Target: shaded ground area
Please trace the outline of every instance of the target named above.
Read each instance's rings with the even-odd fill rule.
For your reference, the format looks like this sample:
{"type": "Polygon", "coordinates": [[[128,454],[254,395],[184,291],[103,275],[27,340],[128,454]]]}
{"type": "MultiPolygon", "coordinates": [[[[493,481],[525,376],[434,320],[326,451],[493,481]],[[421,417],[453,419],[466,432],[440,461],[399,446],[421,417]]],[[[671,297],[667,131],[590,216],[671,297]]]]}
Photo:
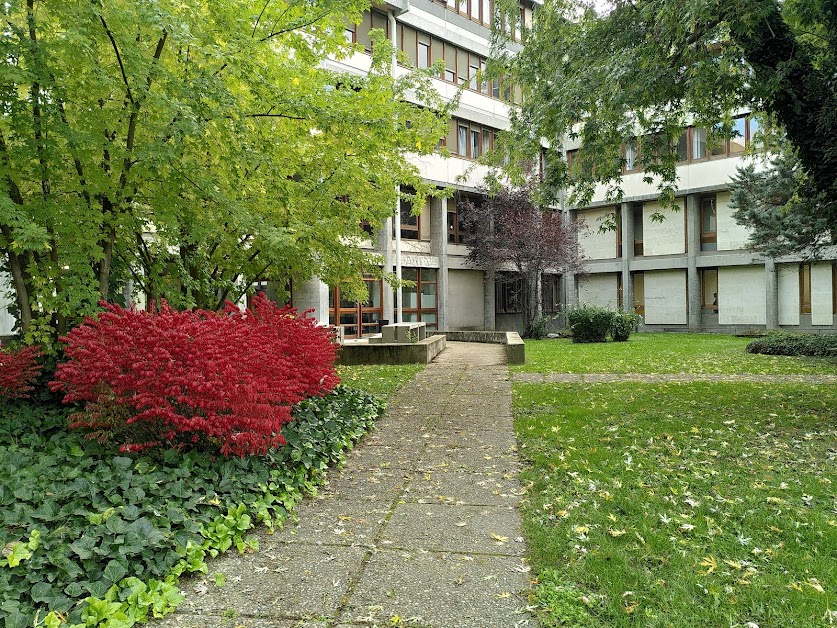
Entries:
{"type": "Polygon", "coordinates": [[[511,404],[511,387],[502,346],[451,342],[438,358],[397,393],[383,419],[350,456],[345,468],[334,476],[320,495],[299,507],[299,521],[272,535],[260,534],[260,552],[249,555],[229,555],[212,562],[207,577],[183,582],[186,599],[175,614],[156,624],[164,627],[343,628],[351,626],[417,626],[441,628],[475,628],[536,625],[526,609],[529,578],[517,507],[521,498],[511,404]]]}

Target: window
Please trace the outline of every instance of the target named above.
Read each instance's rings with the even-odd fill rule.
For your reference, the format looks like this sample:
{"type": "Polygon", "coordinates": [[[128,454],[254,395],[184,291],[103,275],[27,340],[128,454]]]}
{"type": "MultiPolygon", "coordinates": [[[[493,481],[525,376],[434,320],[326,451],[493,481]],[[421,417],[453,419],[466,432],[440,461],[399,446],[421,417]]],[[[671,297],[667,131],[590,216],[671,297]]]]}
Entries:
{"type": "Polygon", "coordinates": [[[700,235],[701,251],[717,251],[717,226],[716,203],[716,198],[714,195],[700,198],[701,224],[701,230],[700,235]]]}
{"type": "Polygon", "coordinates": [[[267,299],[280,306],[293,305],[292,294],[292,282],[289,280],[285,285],[283,290],[279,292],[276,290],[278,282],[274,282],[266,279],[259,279],[254,281],[251,287],[252,292],[248,293],[246,302],[248,308],[253,308],[253,297],[259,293],[263,293],[267,299]]]}
{"type": "Polygon", "coordinates": [[[642,203],[633,203],[632,208],[633,224],[634,256],[644,256],[643,233],[643,207],[642,203]]]}
{"type": "Polygon", "coordinates": [[[708,155],[707,130],[704,128],[692,128],[692,159],[697,160],[706,158],[708,155]]]}
{"type": "Polygon", "coordinates": [[[345,26],[344,33],[347,43],[353,44],[357,42],[357,34],[358,24],[350,23],[345,26]]]}
{"type": "MultiPolygon", "coordinates": [[[[461,244],[465,243],[471,234],[470,228],[464,223],[458,210],[457,203],[454,199],[449,199],[447,205],[448,209],[447,214],[448,242],[454,244],[461,244]]],[[[478,202],[477,199],[469,199],[473,202],[478,202]]]]}
{"type": "Polygon", "coordinates": [[[625,145],[625,162],[624,167],[625,171],[632,171],[638,169],[640,165],[639,160],[639,153],[637,140],[634,138],[625,145]]]}
{"type": "Polygon", "coordinates": [[[804,263],[800,264],[799,273],[800,307],[800,314],[811,314],[811,263],[804,263]]]}
{"type": "MultiPolygon", "coordinates": [[[[402,198],[400,201],[400,234],[402,239],[416,240],[420,240],[420,231],[419,227],[420,217],[412,214],[412,202],[402,198]]],[[[407,189],[405,192],[412,193],[415,191],[407,189]]]]}
{"type": "Polygon", "coordinates": [[[554,313],[560,311],[560,275],[554,274],[543,274],[541,278],[541,287],[542,309],[544,313],[554,313]]]}
{"type": "Polygon", "coordinates": [[[717,268],[713,269],[708,268],[700,271],[701,275],[701,287],[702,309],[718,312],[718,272],[717,268]]]}
{"type": "Polygon", "coordinates": [[[329,289],[329,324],[335,326],[343,326],[345,337],[350,338],[361,337],[366,334],[378,332],[383,314],[382,300],[383,288],[383,281],[367,275],[364,279],[368,293],[367,303],[360,303],[347,300],[341,293],[339,286],[329,289]]]}
{"type": "Polygon", "coordinates": [[[679,136],[678,141],[675,147],[678,162],[684,162],[688,161],[688,130],[684,130],[684,132],[679,136]]]}
{"type": "Polygon", "coordinates": [[[452,119],[452,133],[448,135],[447,145],[453,155],[475,159],[494,149],[496,135],[497,131],[465,120],[452,119]]]}
{"type": "Polygon", "coordinates": [[[522,313],[523,284],[522,279],[519,275],[514,273],[498,272],[495,279],[495,307],[496,313],[503,314],[522,313]]]}
{"type": "Polygon", "coordinates": [[[644,303],[644,273],[640,272],[633,273],[634,310],[638,314],[644,316],[645,312],[644,303]]]}
{"type": "Polygon", "coordinates": [[[747,140],[746,118],[742,118],[733,119],[733,136],[729,141],[729,153],[733,155],[742,153],[746,150],[747,140]]]}
{"type": "Polygon", "coordinates": [[[431,46],[430,37],[419,32],[418,39],[418,62],[417,64],[419,68],[428,68],[431,64],[431,52],[430,54],[431,46]]]}
{"type": "Polygon", "coordinates": [[[415,284],[411,286],[402,286],[402,309],[404,322],[425,322],[427,327],[433,329],[437,328],[437,270],[433,268],[402,268],[402,278],[415,284]]]}

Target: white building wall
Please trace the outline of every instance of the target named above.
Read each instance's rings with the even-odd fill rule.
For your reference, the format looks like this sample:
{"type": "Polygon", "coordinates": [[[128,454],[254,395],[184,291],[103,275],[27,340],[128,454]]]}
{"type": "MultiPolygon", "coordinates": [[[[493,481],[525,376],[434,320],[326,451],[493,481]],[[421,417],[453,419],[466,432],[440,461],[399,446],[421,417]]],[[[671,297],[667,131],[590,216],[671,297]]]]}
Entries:
{"type": "Polygon", "coordinates": [[[484,272],[474,270],[456,270],[450,269],[448,273],[447,314],[447,325],[449,330],[483,330],[485,325],[483,305],[484,297],[484,272]]]}
{"type": "Polygon", "coordinates": [[[833,311],[832,288],[832,265],[829,261],[828,263],[816,263],[811,265],[811,307],[812,325],[832,325],[834,321],[833,311]]]}
{"type": "Polygon", "coordinates": [[[735,220],[732,215],[734,211],[730,205],[730,192],[719,192],[717,195],[716,205],[717,215],[717,248],[719,251],[724,250],[740,250],[746,248],[750,234],[749,229],[738,224],[735,220]]]}
{"type": "Polygon", "coordinates": [[[587,229],[583,229],[579,237],[581,252],[584,257],[590,259],[608,259],[616,257],[616,231],[610,231],[600,232],[600,228],[608,215],[613,213],[614,208],[609,208],[588,210],[579,213],[579,217],[583,219],[587,229]]]}
{"type": "Polygon", "coordinates": [[[779,325],[800,325],[799,268],[798,264],[781,264],[778,269],[778,288],[779,325]]]}
{"type": "Polygon", "coordinates": [[[686,251],[685,213],[682,209],[678,211],[665,207],[660,202],[648,202],[643,205],[643,250],[645,256],[657,255],[682,254],[686,251]],[[652,221],[651,216],[655,213],[659,213],[666,217],[664,221],[658,222],[652,221]]]}
{"type": "Polygon", "coordinates": [[[766,324],[766,289],[765,272],[763,266],[738,266],[719,268],[718,277],[718,298],[719,324],[747,324],[762,325],[766,324]]]}
{"type": "Polygon", "coordinates": [[[0,273],[0,336],[11,335],[15,324],[15,319],[8,311],[8,307],[14,303],[14,294],[11,279],[7,273],[0,273]]]}
{"type": "Polygon", "coordinates": [[[679,270],[648,271],[644,273],[645,313],[645,323],[650,325],[657,324],[687,324],[686,270],[679,270]]]}
{"type": "Polygon", "coordinates": [[[617,281],[617,277],[615,273],[590,274],[578,282],[578,298],[580,303],[588,303],[606,307],[616,308],[618,302],[617,281]]]}

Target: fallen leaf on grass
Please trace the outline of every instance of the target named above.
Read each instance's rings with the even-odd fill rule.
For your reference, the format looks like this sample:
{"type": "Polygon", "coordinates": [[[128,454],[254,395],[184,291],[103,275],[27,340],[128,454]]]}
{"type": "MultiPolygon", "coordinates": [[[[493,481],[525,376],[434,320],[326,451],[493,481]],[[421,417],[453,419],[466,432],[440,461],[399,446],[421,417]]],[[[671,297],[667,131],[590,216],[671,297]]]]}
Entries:
{"type": "Polygon", "coordinates": [[[700,575],[709,575],[713,573],[717,570],[717,562],[715,558],[711,556],[707,556],[698,564],[707,570],[700,575]]]}

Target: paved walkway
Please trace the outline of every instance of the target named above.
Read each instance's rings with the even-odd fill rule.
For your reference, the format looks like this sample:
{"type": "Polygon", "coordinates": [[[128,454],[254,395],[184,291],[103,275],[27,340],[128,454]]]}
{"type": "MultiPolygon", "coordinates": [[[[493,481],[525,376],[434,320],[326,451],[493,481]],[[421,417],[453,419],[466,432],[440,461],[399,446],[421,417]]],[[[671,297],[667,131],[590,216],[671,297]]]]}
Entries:
{"type": "Polygon", "coordinates": [[[168,627],[343,628],[358,626],[416,626],[438,628],[505,628],[537,625],[525,608],[529,577],[517,508],[522,492],[517,478],[518,466],[511,410],[511,385],[502,345],[449,342],[437,359],[397,393],[383,419],[352,453],[342,471],[335,473],[319,496],[300,505],[298,522],[273,535],[260,534],[260,552],[247,556],[230,555],[211,561],[208,577],[184,581],[186,597],[177,612],[156,625],[168,627]],[[216,573],[223,573],[227,583],[221,588],[214,585],[216,573]]]}

